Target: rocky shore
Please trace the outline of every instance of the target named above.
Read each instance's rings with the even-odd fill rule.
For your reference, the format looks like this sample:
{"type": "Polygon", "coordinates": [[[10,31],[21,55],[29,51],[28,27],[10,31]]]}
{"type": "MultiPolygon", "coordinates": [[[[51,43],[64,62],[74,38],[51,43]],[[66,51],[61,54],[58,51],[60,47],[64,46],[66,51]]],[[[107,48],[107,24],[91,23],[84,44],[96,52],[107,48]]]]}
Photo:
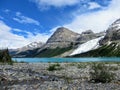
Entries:
{"type": "Polygon", "coordinates": [[[113,71],[116,75],[116,79],[109,83],[97,83],[89,82],[90,78],[89,71],[90,71],[90,67],[89,64],[83,63],[85,64],[77,63],[59,63],[59,68],[58,70],[54,70],[52,71],[47,69],[50,67],[50,66],[56,64],[54,63],[15,63],[12,65],[5,65],[1,64],[0,67],[0,90],[120,90],[120,65],[118,64],[111,64],[111,65],[116,67],[119,69],[113,71]]]}

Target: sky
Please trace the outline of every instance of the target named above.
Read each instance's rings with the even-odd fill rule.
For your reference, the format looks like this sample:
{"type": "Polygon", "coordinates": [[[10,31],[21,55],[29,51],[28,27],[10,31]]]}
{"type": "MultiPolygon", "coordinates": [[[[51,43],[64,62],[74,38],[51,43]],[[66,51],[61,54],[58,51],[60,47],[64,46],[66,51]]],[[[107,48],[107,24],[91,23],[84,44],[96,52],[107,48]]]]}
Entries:
{"type": "Polygon", "coordinates": [[[117,19],[120,18],[120,0],[0,0],[0,47],[2,48],[7,47],[11,49],[13,49],[21,47],[26,45],[32,42],[46,42],[47,40],[54,32],[58,27],[64,27],[68,28],[73,31],[79,33],[90,29],[97,33],[97,32],[106,31],[109,26],[112,23],[117,19]]]}

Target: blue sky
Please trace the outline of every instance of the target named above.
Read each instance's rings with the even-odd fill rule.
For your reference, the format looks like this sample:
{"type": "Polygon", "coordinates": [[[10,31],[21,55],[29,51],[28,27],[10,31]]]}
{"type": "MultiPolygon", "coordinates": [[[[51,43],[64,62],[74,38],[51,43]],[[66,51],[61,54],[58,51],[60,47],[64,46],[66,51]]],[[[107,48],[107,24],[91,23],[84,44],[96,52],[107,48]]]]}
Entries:
{"type": "Polygon", "coordinates": [[[15,48],[21,47],[35,41],[39,41],[46,42],[46,41],[50,36],[58,27],[63,26],[68,28],[75,32],[81,33],[81,32],[86,30],[91,29],[95,32],[99,32],[105,30],[109,25],[111,23],[116,19],[119,18],[119,13],[120,8],[118,4],[120,0],[0,0],[0,40],[1,46],[2,48],[5,44],[6,46],[4,47],[15,48]]]}

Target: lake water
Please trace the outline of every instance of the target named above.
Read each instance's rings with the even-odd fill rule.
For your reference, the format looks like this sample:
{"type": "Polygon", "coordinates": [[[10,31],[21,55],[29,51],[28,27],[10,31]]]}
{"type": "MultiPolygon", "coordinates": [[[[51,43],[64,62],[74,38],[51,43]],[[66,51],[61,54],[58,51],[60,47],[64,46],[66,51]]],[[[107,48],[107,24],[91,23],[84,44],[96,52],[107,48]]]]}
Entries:
{"type": "Polygon", "coordinates": [[[67,62],[91,62],[104,61],[111,61],[120,62],[120,57],[118,58],[114,57],[110,58],[112,57],[108,58],[13,58],[14,61],[22,62],[21,61],[33,63],[44,62],[42,63],[55,62],[60,62],[58,63],[67,62]]]}

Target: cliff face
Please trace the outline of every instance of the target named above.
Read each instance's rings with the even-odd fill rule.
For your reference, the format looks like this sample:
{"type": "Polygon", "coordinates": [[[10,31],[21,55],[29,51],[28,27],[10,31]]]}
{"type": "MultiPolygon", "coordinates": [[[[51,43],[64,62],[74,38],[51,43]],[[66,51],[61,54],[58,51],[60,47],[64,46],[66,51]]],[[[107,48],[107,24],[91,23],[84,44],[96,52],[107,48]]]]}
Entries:
{"type": "Polygon", "coordinates": [[[60,55],[66,52],[67,52],[73,48],[73,43],[77,42],[76,41],[80,36],[80,34],[74,32],[66,28],[62,27],[61,27],[59,28],[58,28],[48,40],[44,46],[42,48],[38,49],[35,55],[35,57],[55,57],[60,55]]]}
{"type": "Polygon", "coordinates": [[[16,49],[10,50],[10,53],[12,57],[29,57],[27,56],[32,57],[34,56],[34,53],[36,53],[37,49],[42,47],[44,44],[45,43],[39,42],[33,42],[23,47],[16,49]]]}
{"type": "Polygon", "coordinates": [[[86,52],[76,55],[72,56],[75,57],[120,57],[120,19],[118,19],[110,25],[106,31],[106,36],[105,34],[104,38],[99,41],[100,47],[94,50],[93,50],[86,52]]]}
{"type": "Polygon", "coordinates": [[[103,45],[114,42],[115,43],[119,43],[120,41],[120,19],[118,19],[110,25],[106,32],[106,34],[104,38],[100,41],[100,44],[103,45]]]}
{"type": "Polygon", "coordinates": [[[64,56],[64,57],[68,55],[76,48],[80,45],[90,40],[103,36],[103,33],[95,33],[91,30],[89,30],[85,31],[80,34],[74,32],[64,27],[59,27],[61,28],[58,28],[48,40],[45,44],[39,43],[33,43],[26,46],[22,48],[17,49],[17,53],[15,52],[12,53],[14,54],[10,54],[14,57],[49,57],[64,56]],[[37,49],[36,47],[37,45],[37,49]]]}
{"type": "Polygon", "coordinates": [[[76,41],[76,40],[80,35],[80,34],[73,32],[66,28],[62,27],[58,28],[55,32],[48,40],[45,46],[46,47],[52,48],[61,47],[59,48],[69,47],[71,43],[76,41]]]}
{"type": "Polygon", "coordinates": [[[96,34],[91,30],[87,30],[87,31],[81,33],[79,39],[78,37],[77,42],[79,42],[81,44],[93,39],[97,38],[96,34]]]}

